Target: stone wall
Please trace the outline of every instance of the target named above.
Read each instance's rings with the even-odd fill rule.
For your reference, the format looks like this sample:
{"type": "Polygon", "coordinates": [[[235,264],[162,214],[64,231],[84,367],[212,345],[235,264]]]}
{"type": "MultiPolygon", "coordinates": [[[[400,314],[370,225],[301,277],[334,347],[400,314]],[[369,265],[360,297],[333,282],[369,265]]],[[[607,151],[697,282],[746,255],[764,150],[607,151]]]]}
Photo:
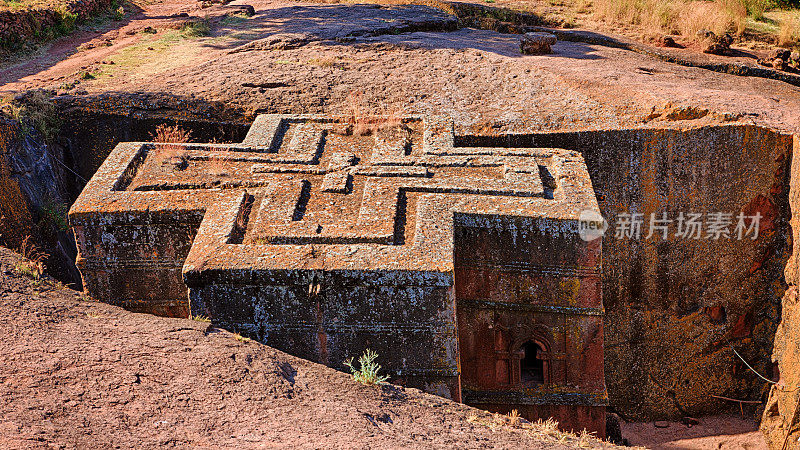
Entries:
{"type": "Polygon", "coordinates": [[[455,230],[455,278],[462,390],[464,402],[490,411],[509,413],[515,409],[529,420],[557,418],[560,428],[579,432],[583,429],[600,430],[599,436],[604,437],[607,399],[603,366],[603,309],[600,280],[602,255],[602,239],[584,241],[578,233],[559,233],[553,231],[567,228],[565,224],[546,220],[472,220],[455,230]],[[561,396],[559,403],[553,402],[554,390],[561,396]],[[532,356],[541,365],[532,367],[532,356]]]}

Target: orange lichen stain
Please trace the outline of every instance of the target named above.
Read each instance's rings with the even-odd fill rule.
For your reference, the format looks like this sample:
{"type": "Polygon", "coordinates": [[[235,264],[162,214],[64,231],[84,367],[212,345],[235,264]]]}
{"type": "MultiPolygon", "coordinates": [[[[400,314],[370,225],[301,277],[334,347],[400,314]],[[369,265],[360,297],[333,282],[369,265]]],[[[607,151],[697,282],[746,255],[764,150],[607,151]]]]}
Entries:
{"type": "Polygon", "coordinates": [[[579,295],[581,284],[579,279],[575,278],[563,278],[559,280],[560,291],[563,296],[562,300],[566,302],[572,306],[576,306],[579,299],[579,295]]]}
{"type": "Polygon", "coordinates": [[[13,248],[20,246],[24,238],[32,234],[32,226],[33,222],[24,196],[17,181],[11,175],[10,167],[6,155],[8,151],[8,141],[17,135],[17,127],[9,124],[0,124],[0,241],[13,248]]]}

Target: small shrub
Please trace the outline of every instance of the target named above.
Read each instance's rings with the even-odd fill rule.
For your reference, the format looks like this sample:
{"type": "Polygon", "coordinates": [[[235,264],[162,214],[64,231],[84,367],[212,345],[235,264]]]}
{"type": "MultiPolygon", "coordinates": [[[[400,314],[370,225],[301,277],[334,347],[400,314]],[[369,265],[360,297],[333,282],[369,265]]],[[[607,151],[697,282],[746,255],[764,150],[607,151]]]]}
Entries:
{"type": "Polygon", "coordinates": [[[66,231],[69,229],[68,214],[68,204],[56,202],[48,201],[41,206],[40,212],[45,226],[49,225],[59,231],[66,231]]]}
{"type": "Polygon", "coordinates": [[[385,383],[389,377],[385,375],[379,375],[381,367],[376,361],[378,354],[370,349],[367,349],[358,360],[359,367],[357,370],[353,364],[353,358],[350,358],[344,362],[344,365],[348,367],[352,373],[353,379],[363,384],[372,385],[385,383]]]}
{"type": "Polygon", "coordinates": [[[336,58],[330,57],[324,57],[320,58],[312,58],[307,62],[311,65],[314,65],[326,68],[334,67],[337,61],[336,58]]]}
{"type": "Polygon", "coordinates": [[[165,143],[184,143],[189,142],[192,133],[188,130],[184,130],[177,125],[171,126],[164,124],[156,127],[153,137],[156,142],[165,143]]]}
{"type": "MultiPolygon", "coordinates": [[[[333,132],[342,135],[366,136],[373,135],[378,132],[398,132],[407,134],[410,130],[402,121],[400,112],[395,109],[390,109],[385,114],[377,116],[366,115],[362,113],[362,93],[358,91],[353,91],[348,94],[347,98],[348,106],[343,115],[339,116],[333,132]]],[[[382,109],[387,110],[384,106],[382,109]]]]}
{"type": "Polygon", "coordinates": [[[235,333],[234,336],[235,339],[240,342],[246,343],[251,341],[251,339],[247,337],[242,336],[240,333],[235,333]]]}
{"type": "Polygon", "coordinates": [[[56,12],[58,17],[55,27],[56,27],[56,32],[62,35],[66,35],[72,32],[75,28],[78,20],[78,16],[74,13],[63,7],[56,12]]]}
{"type": "Polygon", "coordinates": [[[196,315],[198,316],[191,316],[191,319],[195,321],[207,323],[211,323],[211,319],[209,317],[201,315],[196,315]]]}

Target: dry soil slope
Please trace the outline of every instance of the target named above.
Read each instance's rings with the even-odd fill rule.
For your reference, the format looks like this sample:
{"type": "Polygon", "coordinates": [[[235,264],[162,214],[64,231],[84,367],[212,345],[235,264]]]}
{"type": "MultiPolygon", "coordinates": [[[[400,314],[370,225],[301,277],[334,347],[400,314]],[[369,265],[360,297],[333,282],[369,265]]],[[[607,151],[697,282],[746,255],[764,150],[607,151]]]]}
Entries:
{"type": "Polygon", "coordinates": [[[272,446],[328,448],[465,447],[556,448],[602,444],[592,439],[548,433],[540,427],[525,425],[523,430],[504,425],[494,429],[488,426],[492,419],[489,414],[412,389],[360,385],[343,373],[288,355],[256,342],[242,342],[226,331],[214,329],[210,324],[184,319],[157,318],[90,301],[50,281],[36,281],[18,270],[19,256],[0,247],[0,363],[0,447],[43,447],[55,442],[60,447],[126,447],[185,446],[246,448],[272,446]]]}

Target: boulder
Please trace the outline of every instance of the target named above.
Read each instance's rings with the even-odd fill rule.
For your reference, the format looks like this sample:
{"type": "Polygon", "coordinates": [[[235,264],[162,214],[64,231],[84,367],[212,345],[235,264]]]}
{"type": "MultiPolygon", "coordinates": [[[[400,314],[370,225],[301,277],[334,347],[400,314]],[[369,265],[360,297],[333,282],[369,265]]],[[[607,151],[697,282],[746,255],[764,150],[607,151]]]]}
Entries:
{"type": "Polygon", "coordinates": [[[521,53],[530,55],[539,54],[548,54],[552,52],[551,47],[553,45],[557,42],[556,36],[550,33],[540,32],[528,32],[521,37],[520,44],[520,49],[521,53]]]}
{"type": "Polygon", "coordinates": [[[727,33],[721,36],[717,36],[713,32],[706,30],[702,30],[698,32],[698,36],[704,40],[705,44],[704,53],[719,55],[724,55],[728,54],[730,50],[730,46],[733,42],[733,37],[727,33]]]}
{"type": "Polygon", "coordinates": [[[775,52],[773,59],[781,59],[787,61],[790,59],[791,55],[792,52],[790,50],[782,49],[776,49],[775,52]]]}
{"type": "Polygon", "coordinates": [[[674,38],[670,36],[662,36],[656,41],[656,45],[661,46],[659,47],[678,48],[683,48],[683,46],[675,42],[674,38]]]}

